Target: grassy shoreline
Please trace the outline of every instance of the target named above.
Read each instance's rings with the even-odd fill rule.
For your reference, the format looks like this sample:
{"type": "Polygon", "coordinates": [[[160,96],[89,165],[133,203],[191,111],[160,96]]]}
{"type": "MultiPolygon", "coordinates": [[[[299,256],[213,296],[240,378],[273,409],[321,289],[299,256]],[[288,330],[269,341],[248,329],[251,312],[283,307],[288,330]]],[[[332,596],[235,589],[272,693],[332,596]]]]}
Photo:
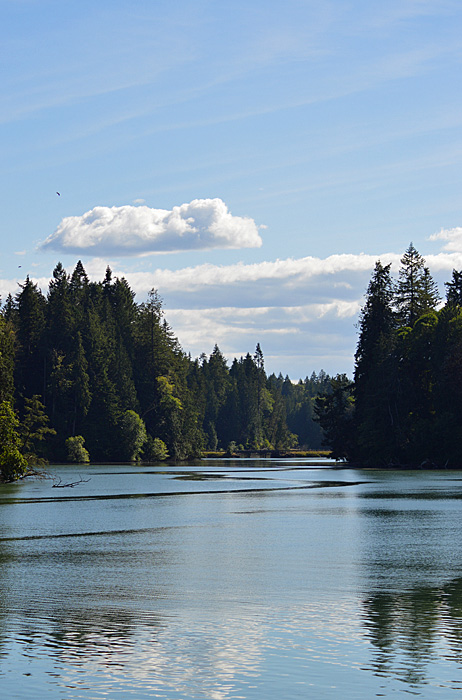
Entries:
{"type": "Polygon", "coordinates": [[[206,451],[202,452],[202,458],[222,458],[231,457],[235,458],[252,457],[258,458],[259,457],[295,458],[330,458],[332,453],[328,450],[241,450],[234,452],[230,455],[224,450],[220,450],[216,451],[206,451]]]}

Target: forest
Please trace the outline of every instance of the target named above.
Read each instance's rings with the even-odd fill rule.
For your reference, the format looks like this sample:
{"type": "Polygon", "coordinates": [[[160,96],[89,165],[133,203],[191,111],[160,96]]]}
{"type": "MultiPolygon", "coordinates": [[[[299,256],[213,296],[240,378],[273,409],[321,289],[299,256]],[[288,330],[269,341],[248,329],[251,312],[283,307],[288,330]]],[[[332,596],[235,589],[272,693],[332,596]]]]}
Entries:
{"type": "Polygon", "coordinates": [[[324,432],[313,413],[316,396],[331,392],[331,378],[322,371],[294,384],[287,376],[266,375],[263,353],[258,343],[253,356],[249,353],[229,364],[216,344],[210,355],[193,359],[183,351],[165,317],[160,296],[153,289],[144,303],[136,303],[134,293],[125,278],[114,278],[109,266],[102,282],[90,281],[80,260],[71,274],[59,263],[55,266],[46,295],[27,277],[14,297],[10,294],[3,303],[0,314],[0,470],[3,480],[12,480],[24,474],[30,466],[48,462],[105,462],[183,460],[200,457],[204,451],[226,450],[230,455],[237,450],[286,450],[298,446],[319,450],[324,432]]]}
{"type": "Polygon", "coordinates": [[[366,294],[358,325],[359,336],[355,357],[354,379],[339,374],[331,380],[331,393],[316,399],[315,411],[335,458],[367,467],[462,467],[462,272],[453,270],[451,280],[445,284],[447,297],[443,302],[424,259],[411,243],[402,258],[398,277],[395,281],[391,275],[391,266],[376,263],[366,294]]]}
{"type": "Polygon", "coordinates": [[[54,269],[46,295],[27,277],[15,296],[9,295],[0,309],[0,474],[4,481],[23,475],[31,465],[52,462],[125,462],[193,459],[218,450],[231,454],[245,450],[330,449],[334,458],[359,466],[390,467],[461,467],[462,460],[462,272],[453,270],[443,302],[424,259],[411,243],[402,258],[397,279],[392,277],[390,264],[376,263],[359,318],[353,380],[342,374],[330,378],[323,370],[295,383],[281,374],[267,376],[261,346],[228,364],[218,346],[194,359],[184,352],[166,319],[159,294],[153,289],[144,303],[138,303],[126,279],[114,278],[108,266],[104,281],[90,281],[80,260],[70,275],[59,262],[54,269]]]}

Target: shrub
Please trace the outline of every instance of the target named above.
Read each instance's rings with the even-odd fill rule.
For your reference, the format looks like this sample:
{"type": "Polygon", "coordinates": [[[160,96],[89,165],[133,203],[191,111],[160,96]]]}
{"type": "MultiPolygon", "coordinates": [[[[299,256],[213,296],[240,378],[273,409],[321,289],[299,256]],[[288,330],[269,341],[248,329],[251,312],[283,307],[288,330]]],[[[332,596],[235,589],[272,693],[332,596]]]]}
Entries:
{"type": "Polygon", "coordinates": [[[73,463],[89,463],[90,459],[89,457],[89,453],[84,447],[84,443],[85,441],[82,435],[76,435],[78,436],[69,437],[65,442],[66,447],[67,451],[67,461],[73,463]]]}

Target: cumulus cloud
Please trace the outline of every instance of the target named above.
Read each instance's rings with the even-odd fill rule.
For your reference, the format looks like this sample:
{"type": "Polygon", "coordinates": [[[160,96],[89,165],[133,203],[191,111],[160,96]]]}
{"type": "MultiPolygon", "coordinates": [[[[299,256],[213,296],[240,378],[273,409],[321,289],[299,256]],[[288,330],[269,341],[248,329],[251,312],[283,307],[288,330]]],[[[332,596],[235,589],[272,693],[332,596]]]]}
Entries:
{"type": "Polygon", "coordinates": [[[456,252],[462,252],[462,227],[457,227],[450,229],[442,229],[441,231],[430,236],[430,240],[434,241],[437,240],[442,240],[447,242],[443,246],[444,250],[456,252]]]}
{"type": "Polygon", "coordinates": [[[128,205],[117,207],[98,206],[82,215],[63,218],[56,231],[41,244],[42,249],[69,253],[114,256],[128,256],[191,250],[248,248],[261,246],[262,242],[256,223],[251,218],[232,215],[223,200],[216,199],[197,199],[168,210],[128,205]]]}

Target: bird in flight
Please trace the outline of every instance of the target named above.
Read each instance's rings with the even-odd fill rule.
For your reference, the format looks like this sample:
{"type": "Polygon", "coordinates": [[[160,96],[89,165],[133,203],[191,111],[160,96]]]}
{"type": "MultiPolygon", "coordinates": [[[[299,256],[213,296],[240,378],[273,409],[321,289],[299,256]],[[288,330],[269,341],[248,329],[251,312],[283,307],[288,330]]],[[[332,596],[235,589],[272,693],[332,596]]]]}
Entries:
{"type": "Polygon", "coordinates": [[[60,195],[61,197],[60,192],[57,191],[56,193],[59,197],[60,195]]]}

